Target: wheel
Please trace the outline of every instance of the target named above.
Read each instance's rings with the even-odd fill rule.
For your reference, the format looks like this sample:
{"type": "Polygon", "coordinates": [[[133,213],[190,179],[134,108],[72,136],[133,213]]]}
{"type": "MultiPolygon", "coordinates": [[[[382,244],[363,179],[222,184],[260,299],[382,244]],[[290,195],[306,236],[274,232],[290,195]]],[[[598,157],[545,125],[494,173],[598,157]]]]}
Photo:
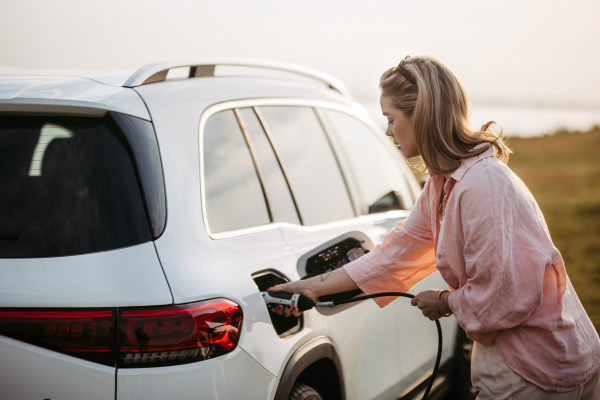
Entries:
{"type": "Polygon", "coordinates": [[[296,383],[293,387],[289,396],[289,400],[323,400],[320,394],[315,390],[311,387],[305,384],[301,383],[296,383]]]}

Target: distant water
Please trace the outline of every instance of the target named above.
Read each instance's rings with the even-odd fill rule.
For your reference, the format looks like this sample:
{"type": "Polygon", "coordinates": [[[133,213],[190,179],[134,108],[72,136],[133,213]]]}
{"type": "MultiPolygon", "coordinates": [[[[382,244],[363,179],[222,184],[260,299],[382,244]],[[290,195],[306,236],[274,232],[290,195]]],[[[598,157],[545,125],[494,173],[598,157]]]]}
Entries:
{"type": "MultiPolygon", "coordinates": [[[[538,107],[495,106],[481,105],[472,105],[471,123],[474,127],[479,128],[483,124],[491,120],[501,124],[507,136],[520,137],[530,137],[553,133],[560,129],[585,131],[596,125],[600,125],[600,110],[538,107]]],[[[372,118],[377,125],[385,127],[387,121],[381,114],[379,103],[363,103],[372,118]]]]}

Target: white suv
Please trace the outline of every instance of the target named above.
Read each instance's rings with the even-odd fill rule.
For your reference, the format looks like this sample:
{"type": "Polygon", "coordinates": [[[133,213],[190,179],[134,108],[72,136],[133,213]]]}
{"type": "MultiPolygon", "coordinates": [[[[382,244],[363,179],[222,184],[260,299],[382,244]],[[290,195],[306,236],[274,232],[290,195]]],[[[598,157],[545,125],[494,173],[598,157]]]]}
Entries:
{"type": "MultiPolygon", "coordinates": [[[[347,308],[308,311],[300,318],[276,316],[268,311],[260,291],[279,282],[315,275],[348,262],[347,251],[360,247],[368,251],[367,240],[359,240],[362,233],[376,245],[393,225],[407,216],[421,190],[406,164],[380,129],[371,124],[363,108],[352,101],[342,83],[318,71],[278,63],[203,59],[162,61],[146,65],[131,75],[59,75],[16,73],[0,75],[0,396],[4,399],[327,399],[391,399],[418,396],[431,372],[437,348],[436,328],[403,298],[380,310],[371,299],[347,308]],[[277,70],[314,80],[319,86],[281,77],[215,76],[215,68],[225,65],[277,70]],[[185,68],[185,76],[168,80],[169,72],[185,68]],[[327,248],[320,245],[342,235],[327,248]]],[[[437,394],[451,387],[443,382],[461,385],[463,341],[454,318],[443,318],[444,347],[437,394]]],[[[438,272],[415,287],[413,292],[446,286],[438,272]]]]}

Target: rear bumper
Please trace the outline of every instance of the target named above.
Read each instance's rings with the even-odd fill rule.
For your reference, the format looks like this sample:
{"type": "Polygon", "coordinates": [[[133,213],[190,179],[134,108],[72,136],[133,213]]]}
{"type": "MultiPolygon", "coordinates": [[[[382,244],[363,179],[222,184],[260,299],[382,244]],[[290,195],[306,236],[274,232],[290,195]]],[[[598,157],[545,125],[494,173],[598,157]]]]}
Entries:
{"type": "Polygon", "coordinates": [[[59,399],[114,400],[115,392],[115,368],[83,360],[35,346],[6,337],[0,336],[0,397],[13,400],[38,399],[59,399]]]}
{"type": "Polygon", "coordinates": [[[258,400],[273,399],[278,383],[277,379],[241,349],[237,348],[230,354],[201,362],[177,366],[135,369],[119,369],[117,376],[117,400],[180,399],[185,400],[199,398],[204,400],[233,399],[258,400]]]}
{"type": "Polygon", "coordinates": [[[0,397],[15,400],[27,399],[102,400],[115,400],[115,393],[118,400],[157,399],[224,399],[266,400],[274,398],[279,381],[240,348],[225,356],[195,363],[176,366],[135,369],[116,369],[48,350],[0,335],[0,397]],[[117,377],[115,391],[115,373],[117,377]]]}

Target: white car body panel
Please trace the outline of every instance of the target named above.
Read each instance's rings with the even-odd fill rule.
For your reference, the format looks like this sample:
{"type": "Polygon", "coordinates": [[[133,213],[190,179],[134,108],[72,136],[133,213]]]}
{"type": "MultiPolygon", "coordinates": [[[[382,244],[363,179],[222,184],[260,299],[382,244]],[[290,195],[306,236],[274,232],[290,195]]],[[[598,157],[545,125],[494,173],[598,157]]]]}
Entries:
{"type": "MultiPolygon", "coordinates": [[[[198,295],[208,293],[207,297],[225,296],[241,305],[244,313],[244,327],[239,345],[270,372],[278,377],[282,374],[287,360],[295,350],[307,341],[324,333],[325,326],[305,327],[302,331],[284,340],[280,339],[273,327],[264,301],[251,277],[252,273],[266,269],[276,269],[292,280],[300,279],[295,270],[296,258],[286,250],[278,230],[246,236],[235,237],[225,240],[214,240],[209,251],[199,249],[198,254],[202,254],[203,265],[181,277],[176,275],[174,281],[187,278],[186,292],[198,295]]],[[[171,279],[169,268],[166,275],[171,279]]],[[[156,247],[161,251],[160,244],[156,247]]]]}
{"type": "Polygon", "coordinates": [[[72,256],[26,259],[0,259],[0,270],[2,274],[0,281],[0,306],[6,307],[115,307],[172,304],[172,297],[152,241],[144,244],[109,251],[72,256]]]}
{"type": "Polygon", "coordinates": [[[76,358],[28,344],[8,337],[0,336],[0,398],[12,400],[46,399],[77,400],[83,399],[90,400],[115,400],[115,368],[106,366],[76,358]]]}
{"type": "Polygon", "coordinates": [[[187,399],[218,400],[223,399],[266,400],[274,398],[278,380],[268,372],[242,350],[237,348],[234,352],[221,357],[201,362],[177,366],[135,369],[119,369],[117,379],[117,400],[171,399],[176,398],[187,399]]]}
{"type": "Polygon", "coordinates": [[[0,74],[0,112],[27,112],[66,113],[71,115],[98,116],[105,114],[106,110],[118,112],[147,120],[151,120],[143,100],[131,89],[106,85],[90,79],[82,78],[55,76],[35,76],[0,74]]]}
{"type": "MultiPolygon", "coordinates": [[[[196,80],[159,83],[136,88],[148,106],[154,125],[161,153],[167,197],[167,223],[164,232],[155,243],[176,303],[183,303],[197,300],[204,287],[216,285],[207,277],[214,274],[216,279],[226,280],[227,286],[220,287],[228,294],[235,293],[231,289],[234,282],[229,281],[233,276],[218,270],[198,269],[201,265],[211,266],[216,262],[236,268],[240,264],[225,264],[219,260],[212,261],[210,249],[218,244],[207,235],[201,210],[199,158],[198,153],[198,126],[203,110],[209,106],[238,96],[242,98],[250,94],[274,93],[286,96],[302,94],[332,99],[340,96],[306,88],[300,85],[281,85],[276,81],[260,79],[226,78],[205,78],[196,80]],[[231,87],[237,88],[233,94],[231,87]],[[170,90],[164,90],[166,84],[170,90]]],[[[283,251],[284,244],[279,233],[270,233],[267,244],[263,244],[251,235],[247,236],[245,250],[258,252],[268,248],[273,250],[272,240],[278,241],[283,251]]],[[[221,254],[226,250],[221,243],[214,250],[219,257],[232,257],[234,254],[221,254]]],[[[252,272],[267,268],[264,264],[256,266],[252,272]]],[[[247,279],[249,284],[254,285],[248,274],[247,279]]],[[[248,258],[248,265],[253,262],[248,258]]],[[[246,254],[239,250],[235,252],[246,254]]]]}

